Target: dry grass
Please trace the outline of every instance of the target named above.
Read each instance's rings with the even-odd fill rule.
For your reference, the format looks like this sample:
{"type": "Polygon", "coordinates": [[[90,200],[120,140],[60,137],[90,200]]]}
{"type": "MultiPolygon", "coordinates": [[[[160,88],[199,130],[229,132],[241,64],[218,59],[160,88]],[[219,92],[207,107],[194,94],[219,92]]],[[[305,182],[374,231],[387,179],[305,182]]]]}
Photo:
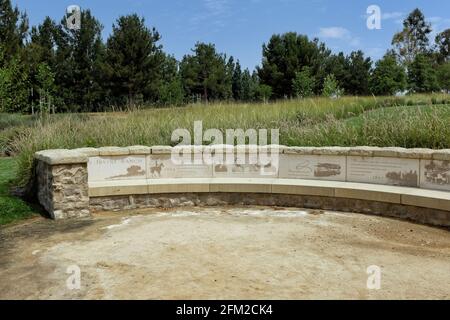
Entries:
{"type": "MultiPolygon", "coordinates": [[[[184,127],[192,132],[194,121],[203,120],[203,129],[214,128],[222,130],[239,128],[244,129],[280,129],[280,143],[288,145],[309,146],[339,145],[344,146],[367,145],[413,147],[450,148],[450,109],[448,95],[418,95],[405,98],[381,97],[347,97],[336,100],[321,98],[302,100],[289,100],[268,104],[235,104],[229,103],[205,105],[195,105],[182,108],[151,109],[124,113],[106,113],[91,115],[61,115],[35,120],[32,125],[21,126],[19,131],[12,127],[2,133],[12,131],[8,137],[3,139],[3,147],[10,153],[18,155],[19,167],[19,184],[27,183],[34,154],[37,150],[67,148],[112,146],[149,145],[173,145],[171,138],[173,130],[184,127]]],[[[2,139],[0,130],[0,147],[2,139]]]]}

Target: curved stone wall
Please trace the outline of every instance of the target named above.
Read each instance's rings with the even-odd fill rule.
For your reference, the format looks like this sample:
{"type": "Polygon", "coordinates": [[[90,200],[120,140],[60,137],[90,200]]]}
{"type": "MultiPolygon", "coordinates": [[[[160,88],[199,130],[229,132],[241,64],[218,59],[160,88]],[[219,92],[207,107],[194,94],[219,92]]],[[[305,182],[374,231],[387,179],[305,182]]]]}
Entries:
{"type": "MultiPolygon", "coordinates": [[[[112,147],[41,151],[36,154],[37,166],[38,199],[54,218],[88,215],[90,210],[115,210],[155,206],[158,195],[177,194],[214,194],[223,193],[251,195],[265,194],[323,198],[323,209],[343,210],[352,208],[335,204],[329,208],[330,199],[366,201],[366,208],[373,208],[373,202],[383,204],[386,212],[402,207],[415,212],[417,208],[427,208],[427,215],[431,209],[437,213],[427,223],[439,225],[450,225],[450,162],[450,150],[361,147],[353,148],[333,147],[317,148],[273,146],[219,146],[189,146],[174,148],[163,146],[150,147],[136,146],[125,148],[112,147]],[[385,209],[385,204],[391,204],[391,209],[385,209]]],[[[356,211],[384,214],[372,209],[365,209],[364,204],[356,211]]],[[[304,202],[299,201],[298,206],[305,206],[304,202]]],[[[201,201],[196,205],[209,203],[201,201]]],[[[422,222],[427,219],[413,219],[422,222]]]]}

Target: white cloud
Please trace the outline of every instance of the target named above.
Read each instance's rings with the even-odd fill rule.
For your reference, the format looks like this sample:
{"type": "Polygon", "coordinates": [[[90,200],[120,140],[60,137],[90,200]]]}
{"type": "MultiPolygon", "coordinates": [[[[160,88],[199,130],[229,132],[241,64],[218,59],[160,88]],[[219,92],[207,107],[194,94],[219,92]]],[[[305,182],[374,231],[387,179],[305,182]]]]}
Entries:
{"type": "Polygon", "coordinates": [[[318,36],[319,38],[330,39],[335,39],[347,41],[350,45],[356,47],[360,45],[360,40],[358,37],[354,37],[351,32],[347,29],[342,27],[327,27],[325,28],[320,28],[320,30],[318,36]]]}
{"type": "Polygon", "coordinates": [[[342,27],[329,27],[325,28],[320,28],[319,37],[333,39],[348,39],[351,35],[350,31],[342,27]]]}

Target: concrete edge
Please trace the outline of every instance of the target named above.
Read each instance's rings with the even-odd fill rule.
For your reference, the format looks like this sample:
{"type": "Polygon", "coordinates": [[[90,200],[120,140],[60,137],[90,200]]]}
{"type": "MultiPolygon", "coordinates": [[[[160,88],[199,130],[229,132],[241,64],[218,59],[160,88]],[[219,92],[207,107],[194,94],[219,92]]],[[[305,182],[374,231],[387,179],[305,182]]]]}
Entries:
{"type": "MultiPolygon", "coordinates": [[[[63,149],[59,150],[46,150],[37,152],[35,157],[44,161],[51,161],[46,157],[54,157],[56,162],[65,163],[62,159],[64,152],[75,152],[89,157],[102,156],[117,156],[138,155],[161,154],[171,154],[174,150],[183,153],[187,151],[192,152],[213,153],[217,151],[239,153],[253,153],[264,152],[284,154],[309,155],[344,156],[377,157],[389,157],[411,159],[450,161],[450,149],[435,150],[431,149],[415,148],[410,149],[395,147],[388,147],[384,148],[364,146],[358,147],[341,147],[337,146],[323,147],[289,147],[281,145],[269,145],[265,146],[245,145],[231,146],[233,145],[187,146],[179,146],[175,147],[167,146],[141,146],[122,147],[81,148],[70,150],[63,149]]],[[[68,163],[72,161],[78,161],[74,154],[67,153],[68,163]]]]}
{"type": "Polygon", "coordinates": [[[426,194],[421,190],[405,187],[388,186],[358,183],[305,180],[283,179],[279,180],[275,179],[218,178],[209,179],[204,178],[200,179],[177,179],[173,181],[157,180],[122,181],[118,184],[90,182],[89,191],[89,197],[116,196],[144,194],[185,193],[251,193],[317,196],[363,200],[394,204],[400,204],[446,211],[450,212],[450,193],[443,191],[426,190],[426,194]]]}

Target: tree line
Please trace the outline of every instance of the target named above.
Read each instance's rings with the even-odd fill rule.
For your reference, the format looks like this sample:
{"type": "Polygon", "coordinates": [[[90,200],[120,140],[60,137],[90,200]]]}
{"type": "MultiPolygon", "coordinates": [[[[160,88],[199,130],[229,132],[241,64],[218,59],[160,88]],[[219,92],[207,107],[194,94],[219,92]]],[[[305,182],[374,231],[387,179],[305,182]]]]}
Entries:
{"type": "Polygon", "coordinates": [[[117,19],[107,40],[103,42],[101,35],[103,27],[88,9],[81,12],[81,28],[77,30],[68,29],[65,16],[58,24],[48,16],[41,24],[30,28],[27,16],[11,4],[11,0],[0,0],[0,111],[29,113],[40,112],[92,112],[130,108],[142,105],[161,106],[222,100],[247,102],[318,95],[336,97],[342,95],[390,95],[407,90],[411,92],[432,92],[450,89],[450,28],[440,33],[434,38],[434,44],[430,44],[431,27],[420,10],[416,9],[405,19],[402,31],[394,35],[391,48],[376,64],[360,50],[346,55],[342,52],[335,54],[321,41],[293,32],[272,36],[268,43],[263,45],[261,65],[254,70],[242,69],[238,59],[218,52],[212,43],[199,43],[179,61],[164,51],[160,42],[161,36],[156,29],[147,27],[144,19],[136,14],[122,16],[117,19]]]}

